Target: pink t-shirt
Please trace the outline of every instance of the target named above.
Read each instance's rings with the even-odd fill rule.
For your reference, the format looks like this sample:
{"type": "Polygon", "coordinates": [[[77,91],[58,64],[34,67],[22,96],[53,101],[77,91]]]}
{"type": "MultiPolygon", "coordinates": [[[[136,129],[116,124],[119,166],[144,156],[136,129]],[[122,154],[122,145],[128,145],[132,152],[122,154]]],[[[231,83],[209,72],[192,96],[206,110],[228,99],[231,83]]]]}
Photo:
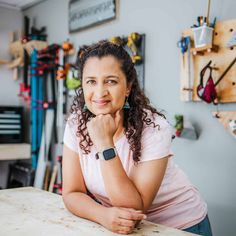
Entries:
{"type": "MultiPolygon", "coordinates": [[[[159,124],[160,128],[151,126],[145,126],[142,137],[142,146],[140,162],[148,161],[162,158],[171,155],[169,159],[167,168],[161,185],[150,208],[147,213],[147,220],[168,226],[180,229],[184,229],[192,226],[203,220],[207,213],[207,208],[206,204],[202,199],[197,189],[191,183],[184,173],[173,161],[173,154],[171,150],[172,133],[172,129],[168,122],[163,118],[159,116],[155,116],[155,124],[159,124]]],[[[90,193],[105,206],[111,206],[108,196],[106,192],[102,175],[99,164],[99,160],[96,160],[95,155],[97,151],[93,145],[91,148],[91,152],[85,155],[79,146],[79,139],[76,135],[77,127],[76,121],[69,119],[67,122],[64,135],[64,144],[79,155],[81,166],[86,187],[90,193]]],[[[128,176],[131,168],[134,163],[132,157],[132,153],[129,148],[129,144],[125,135],[124,135],[115,142],[115,146],[124,169],[128,176]]]]}

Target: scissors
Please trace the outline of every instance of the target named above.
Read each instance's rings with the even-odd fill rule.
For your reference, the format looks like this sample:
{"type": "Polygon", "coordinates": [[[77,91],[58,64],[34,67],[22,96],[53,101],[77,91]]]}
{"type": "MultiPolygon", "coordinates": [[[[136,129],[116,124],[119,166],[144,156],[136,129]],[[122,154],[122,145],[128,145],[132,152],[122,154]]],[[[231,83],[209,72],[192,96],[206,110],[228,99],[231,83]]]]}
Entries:
{"type": "Polygon", "coordinates": [[[184,65],[184,53],[187,52],[190,42],[190,37],[188,36],[186,37],[181,37],[181,38],[177,43],[177,47],[181,49],[181,52],[183,56],[183,67],[184,65]]]}
{"type": "Polygon", "coordinates": [[[188,46],[190,42],[190,37],[181,37],[181,38],[177,43],[177,47],[180,48],[181,48],[181,53],[183,54],[188,50],[188,46]]]}

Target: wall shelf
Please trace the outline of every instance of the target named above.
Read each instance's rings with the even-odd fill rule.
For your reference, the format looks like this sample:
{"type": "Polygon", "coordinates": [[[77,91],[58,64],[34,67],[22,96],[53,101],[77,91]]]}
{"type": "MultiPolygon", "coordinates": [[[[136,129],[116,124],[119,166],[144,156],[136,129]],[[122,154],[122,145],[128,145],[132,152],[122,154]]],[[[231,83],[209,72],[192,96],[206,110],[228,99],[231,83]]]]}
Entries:
{"type": "Polygon", "coordinates": [[[0,144],[0,161],[7,160],[13,160],[26,159],[30,159],[31,157],[31,145],[27,143],[19,143],[15,144],[0,144]]]}

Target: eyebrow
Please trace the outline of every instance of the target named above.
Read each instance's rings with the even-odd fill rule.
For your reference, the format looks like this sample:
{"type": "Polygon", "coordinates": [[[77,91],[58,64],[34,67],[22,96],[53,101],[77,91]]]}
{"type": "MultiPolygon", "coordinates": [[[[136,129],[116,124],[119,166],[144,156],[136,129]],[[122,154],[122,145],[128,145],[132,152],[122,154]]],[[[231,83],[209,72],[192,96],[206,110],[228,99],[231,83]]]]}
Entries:
{"type": "MultiPolygon", "coordinates": [[[[104,77],[107,79],[111,78],[115,78],[119,80],[119,77],[115,75],[108,75],[104,77]]],[[[92,76],[88,76],[84,78],[87,80],[88,79],[95,79],[98,77],[92,76]]]]}
{"type": "Polygon", "coordinates": [[[119,77],[115,75],[109,75],[105,77],[108,78],[114,78],[119,79],[119,77]]]}

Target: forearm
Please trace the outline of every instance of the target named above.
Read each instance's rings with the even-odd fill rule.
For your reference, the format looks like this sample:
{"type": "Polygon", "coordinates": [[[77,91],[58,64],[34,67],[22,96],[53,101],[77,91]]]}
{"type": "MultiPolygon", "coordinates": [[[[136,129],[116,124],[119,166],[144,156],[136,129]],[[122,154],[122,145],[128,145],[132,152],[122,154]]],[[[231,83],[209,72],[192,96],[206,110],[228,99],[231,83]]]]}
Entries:
{"type": "Polygon", "coordinates": [[[138,210],[139,209],[143,210],[143,204],[142,199],[140,195],[132,181],[130,180],[125,171],[123,167],[119,157],[118,156],[108,161],[100,160],[100,162],[101,170],[105,186],[106,191],[113,206],[122,207],[133,208],[138,210]]]}
{"type": "Polygon", "coordinates": [[[63,196],[63,200],[67,209],[75,215],[79,216],[79,217],[87,219],[97,223],[102,224],[102,222],[104,214],[105,207],[96,202],[90,197],[87,194],[78,192],[71,192],[73,193],[68,193],[63,196]]]}

